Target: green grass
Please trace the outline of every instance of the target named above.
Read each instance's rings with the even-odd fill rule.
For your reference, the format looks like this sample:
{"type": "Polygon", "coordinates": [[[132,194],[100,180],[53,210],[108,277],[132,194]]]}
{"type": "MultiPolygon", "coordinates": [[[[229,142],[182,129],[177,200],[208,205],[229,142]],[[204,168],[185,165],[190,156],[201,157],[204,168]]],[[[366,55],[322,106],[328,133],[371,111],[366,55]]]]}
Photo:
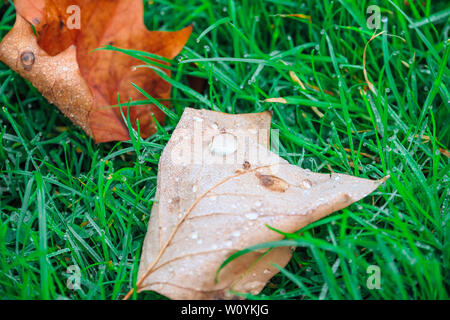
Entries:
{"type": "MultiPolygon", "coordinates": [[[[333,171],[374,179],[390,174],[391,178],[369,197],[301,230],[301,236],[289,234],[284,242],[270,245],[297,245],[292,262],[270,281],[262,293],[248,299],[448,299],[450,290],[450,263],[449,160],[444,151],[449,149],[450,126],[449,103],[449,1],[418,1],[406,6],[403,1],[252,1],[155,0],[153,4],[146,4],[145,21],[150,29],[175,30],[192,23],[195,30],[184,51],[172,65],[174,71],[171,115],[155,136],[148,139],[97,145],[52,106],[28,83],[4,65],[0,65],[0,214],[0,299],[120,299],[136,281],[140,254],[155,192],[158,159],[185,107],[206,108],[231,113],[273,111],[273,128],[280,130],[280,155],[292,163],[319,173],[333,171]],[[387,20],[382,27],[386,32],[369,43],[366,56],[367,75],[377,94],[367,91],[363,70],[364,47],[374,32],[366,27],[366,7],[377,2],[387,20]],[[368,289],[366,283],[370,264],[380,266],[382,289],[368,289]],[[204,77],[210,83],[204,95],[189,89],[187,79],[188,74],[204,77]],[[81,269],[81,290],[67,289],[68,269],[73,264],[81,269]],[[263,102],[266,98],[285,97],[288,104],[263,102]],[[306,19],[281,16],[298,13],[311,16],[311,23],[306,19]],[[293,71],[304,85],[304,89],[291,78],[293,71]]],[[[0,37],[14,25],[13,7],[0,2],[0,37]]],[[[158,294],[149,292],[138,295],[138,299],[162,299],[158,294]]]]}

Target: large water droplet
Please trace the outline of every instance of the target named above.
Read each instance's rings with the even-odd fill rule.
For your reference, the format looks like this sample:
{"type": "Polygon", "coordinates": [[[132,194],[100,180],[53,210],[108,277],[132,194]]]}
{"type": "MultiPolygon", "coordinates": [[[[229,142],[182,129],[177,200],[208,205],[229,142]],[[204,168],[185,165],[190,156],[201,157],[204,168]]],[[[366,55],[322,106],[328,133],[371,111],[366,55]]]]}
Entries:
{"type": "Polygon", "coordinates": [[[215,136],[210,144],[210,150],[212,154],[224,156],[229,155],[233,153],[237,150],[237,140],[235,136],[229,133],[224,133],[215,136]]]}

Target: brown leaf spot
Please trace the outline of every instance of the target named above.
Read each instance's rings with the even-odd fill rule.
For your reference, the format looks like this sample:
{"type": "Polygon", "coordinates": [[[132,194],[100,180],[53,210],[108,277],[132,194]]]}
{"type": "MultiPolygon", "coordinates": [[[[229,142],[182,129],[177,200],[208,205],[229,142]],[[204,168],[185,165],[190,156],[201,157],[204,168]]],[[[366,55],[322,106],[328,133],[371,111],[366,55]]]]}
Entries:
{"type": "Polygon", "coordinates": [[[276,192],[285,192],[289,187],[289,183],[282,179],[272,175],[267,175],[261,174],[257,172],[256,177],[258,178],[261,185],[270,190],[276,192]]]}
{"type": "Polygon", "coordinates": [[[251,165],[248,161],[244,161],[243,165],[243,169],[247,170],[250,169],[251,165]]]}
{"type": "Polygon", "coordinates": [[[172,199],[172,204],[175,206],[179,206],[181,199],[180,197],[176,196],[173,198],[172,199]]]}
{"type": "Polygon", "coordinates": [[[23,68],[27,71],[31,71],[33,66],[35,62],[35,56],[33,52],[29,51],[26,51],[21,54],[20,58],[23,68]]]}

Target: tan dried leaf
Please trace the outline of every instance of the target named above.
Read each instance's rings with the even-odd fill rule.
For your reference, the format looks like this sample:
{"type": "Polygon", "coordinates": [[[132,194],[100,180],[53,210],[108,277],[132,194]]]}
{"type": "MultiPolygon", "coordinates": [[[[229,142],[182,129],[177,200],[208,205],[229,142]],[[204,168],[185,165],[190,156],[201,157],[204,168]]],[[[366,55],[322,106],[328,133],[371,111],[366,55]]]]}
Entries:
{"type": "Polygon", "coordinates": [[[291,233],[364,197],[377,188],[384,180],[373,181],[341,174],[318,174],[290,164],[268,150],[271,113],[232,115],[217,112],[187,108],[162,155],[159,165],[156,200],[152,212],[142,254],[137,285],[138,291],[153,290],[173,299],[211,299],[230,298],[229,290],[255,294],[261,291],[269,279],[279,271],[272,264],[285,266],[291,258],[291,248],[284,247],[273,249],[268,253],[254,252],[239,257],[224,267],[215,282],[216,271],[227,258],[237,251],[261,243],[283,239],[282,235],[269,229],[267,225],[282,231],[291,233]]]}

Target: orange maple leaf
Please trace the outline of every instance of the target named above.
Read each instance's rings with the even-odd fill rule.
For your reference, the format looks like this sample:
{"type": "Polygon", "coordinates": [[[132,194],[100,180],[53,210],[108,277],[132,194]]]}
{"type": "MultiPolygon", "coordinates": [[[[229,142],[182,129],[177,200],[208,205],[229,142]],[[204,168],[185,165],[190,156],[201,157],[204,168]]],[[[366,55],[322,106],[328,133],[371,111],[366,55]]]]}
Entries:
{"type": "MultiPolygon", "coordinates": [[[[146,51],[172,60],[182,50],[192,31],[191,26],[175,32],[155,31],[147,31],[143,21],[143,4],[141,0],[15,0],[17,15],[15,26],[5,37],[0,45],[0,59],[33,84],[49,101],[53,103],[67,116],[97,142],[129,140],[129,131],[123,120],[119,107],[110,107],[118,104],[118,94],[122,103],[126,103],[130,100],[142,100],[144,96],[134,88],[132,82],[147,92],[156,99],[169,100],[172,87],[149,68],[132,68],[143,63],[141,61],[116,51],[93,51],[109,44],[119,48],[146,51]],[[79,22],[73,21],[78,13],[79,22]]],[[[138,119],[141,135],[145,138],[154,133],[157,129],[152,116],[162,123],[165,114],[154,105],[130,106],[130,119],[134,128],[138,119]]]]}

